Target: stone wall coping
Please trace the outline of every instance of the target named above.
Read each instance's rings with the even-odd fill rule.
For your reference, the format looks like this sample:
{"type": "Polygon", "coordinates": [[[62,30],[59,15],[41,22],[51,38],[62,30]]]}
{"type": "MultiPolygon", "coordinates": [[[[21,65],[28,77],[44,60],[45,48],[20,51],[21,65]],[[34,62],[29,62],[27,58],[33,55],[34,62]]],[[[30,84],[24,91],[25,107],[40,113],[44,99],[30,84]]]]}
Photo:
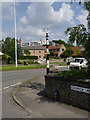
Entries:
{"type": "Polygon", "coordinates": [[[58,75],[46,75],[43,77],[47,78],[46,77],[52,78],[56,79],[54,78],[60,79],[61,77],[61,80],[68,82],[76,82],[74,81],[80,82],[84,82],[89,84],[90,83],[90,79],[86,79],[82,78],[84,79],[78,78],[76,78],[72,77],[74,78],[70,77],[65,76],[65,77],[58,75]]]}

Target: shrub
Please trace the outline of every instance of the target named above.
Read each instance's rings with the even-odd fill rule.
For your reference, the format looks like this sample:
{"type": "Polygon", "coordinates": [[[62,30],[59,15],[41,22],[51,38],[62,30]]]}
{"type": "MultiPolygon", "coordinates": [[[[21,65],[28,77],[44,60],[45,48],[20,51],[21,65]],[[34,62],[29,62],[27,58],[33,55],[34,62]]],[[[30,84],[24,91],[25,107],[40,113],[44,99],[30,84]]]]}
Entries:
{"type": "Polygon", "coordinates": [[[15,62],[14,61],[10,61],[10,64],[14,64],[15,62]]]}
{"type": "Polygon", "coordinates": [[[22,61],[21,64],[24,64],[24,61],[22,61]]]}
{"type": "Polygon", "coordinates": [[[31,61],[27,61],[28,64],[40,64],[37,62],[31,61]]]}
{"type": "Polygon", "coordinates": [[[90,80],[90,69],[83,70],[79,70],[73,69],[72,70],[59,72],[58,75],[65,77],[80,78],[78,79],[82,78],[81,79],[85,78],[88,79],[89,78],[90,80]]]}
{"type": "Polygon", "coordinates": [[[38,59],[38,56],[22,56],[18,58],[23,60],[27,59],[38,59]]]}
{"type": "Polygon", "coordinates": [[[22,64],[22,62],[20,61],[18,61],[18,64],[22,64]]]}
{"type": "Polygon", "coordinates": [[[7,59],[7,55],[5,54],[2,55],[2,60],[6,60],[7,59]]]}

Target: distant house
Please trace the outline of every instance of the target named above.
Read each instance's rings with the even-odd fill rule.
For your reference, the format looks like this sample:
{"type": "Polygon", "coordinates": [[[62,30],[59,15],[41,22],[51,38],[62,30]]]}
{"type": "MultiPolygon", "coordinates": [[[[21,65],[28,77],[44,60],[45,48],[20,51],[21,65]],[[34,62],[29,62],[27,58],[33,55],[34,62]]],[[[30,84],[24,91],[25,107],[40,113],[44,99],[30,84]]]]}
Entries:
{"type": "MultiPolygon", "coordinates": [[[[65,48],[64,44],[60,44],[57,46],[49,46],[49,52],[54,51],[54,57],[61,57],[61,54],[66,50],[66,46],[65,48]]],[[[45,50],[45,54],[46,52],[46,46],[44,46],[45,50]]]]}
{"type": "Polygon", "coordinates": [[[42,41],[42,40],[39,41],[27,42],[22,43],[22,42],[21,38],[19,41],[22,47],[29,46],[36,46],[45,45],[46,43],[46,41],[42,41]]]}
{"type": "Polygon", "coordinates": [[[29,49],[30,53],[31,53],[30,56],[38,56],[38,58],[42,58],[43,60],[45,51],[43,46],[24,46],[26,47],[22,47],[22,52],[25,57],[26,55],[24,52],[25,49],[29,49]]]}
{"type": "Polygon", "coordinates": [[[83,52],[85,49],[85,48],[81,46],[79,47],[71,47],[72,51],[73,49],[73,54],[72,55],[73,57],[78,56],[83,56],[83,52]]]}

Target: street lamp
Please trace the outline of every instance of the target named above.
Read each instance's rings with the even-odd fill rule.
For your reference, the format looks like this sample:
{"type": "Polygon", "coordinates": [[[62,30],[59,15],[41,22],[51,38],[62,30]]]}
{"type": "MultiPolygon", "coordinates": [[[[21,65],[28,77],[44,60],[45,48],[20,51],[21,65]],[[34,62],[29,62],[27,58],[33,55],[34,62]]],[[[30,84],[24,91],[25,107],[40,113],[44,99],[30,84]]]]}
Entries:
{"type": "Polygon", "coordinates": [[[89,13],[87,17],[88,27],[88,35],[90,35],[90,10],[89,13]]]}
{"type": "Polygon", "coordinates": [[[17,46],[16,33],[16,12],[15,5],[15,1],[14,4],[14,16],[15,28],[15,56],[16,68],[17,66],[17,46]]]}
{"type": "Polygon", "coordinates": [[[47,66],[47,75],[49,72],[49,39],[48,41],[49,34],[48,36],[49,29],[48,28],[44,28],[44,30],[46,34],[46,44],[47,54],[46,58],[47,66]]]}

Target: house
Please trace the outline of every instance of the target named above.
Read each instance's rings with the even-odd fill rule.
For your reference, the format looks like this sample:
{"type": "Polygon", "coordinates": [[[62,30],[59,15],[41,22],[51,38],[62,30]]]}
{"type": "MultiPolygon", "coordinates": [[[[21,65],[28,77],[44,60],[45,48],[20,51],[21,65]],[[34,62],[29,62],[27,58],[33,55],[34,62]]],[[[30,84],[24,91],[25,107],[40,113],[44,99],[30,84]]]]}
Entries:
{"type": "MultiPolygon", "coordinates": [[[[61,57],[61,54],[66,50],[66,46],[65,48],[64,44],[60,44],[57,46],[49,46],[49,52],[54,51],[54,57],[61,57]]],[[[46,46],[44,46],[45,52],[46,54],[46,46]]]]}
{"type": "Polygon", "coordinates": [[[28,46],[35,46],[46,45],[46,41],[42,41],[42,40],[39,41],[27,42],[22,43],[22,42],[21,38],[19,41],[21,46],[23,47],[28,46]]]}
{"type": "Polygon", "coordinates": [[[43,59],[44,58],[45,50],[43,46],[26,46],[22,47],[22,52],[25,57],[26,55],[24,52],[25,49],[29,49],[30,55],[31,56],[39,56],[37,57],[43,59]]]}
{"type": "Polygon", "coordinates": [[[79,56],[83,56],[83,52],[85,49],[85,48],[81,46],[79,47],[75,46],[77,47],[71,47],[71,48],[73,51],[72,57],[79,56]]]}

